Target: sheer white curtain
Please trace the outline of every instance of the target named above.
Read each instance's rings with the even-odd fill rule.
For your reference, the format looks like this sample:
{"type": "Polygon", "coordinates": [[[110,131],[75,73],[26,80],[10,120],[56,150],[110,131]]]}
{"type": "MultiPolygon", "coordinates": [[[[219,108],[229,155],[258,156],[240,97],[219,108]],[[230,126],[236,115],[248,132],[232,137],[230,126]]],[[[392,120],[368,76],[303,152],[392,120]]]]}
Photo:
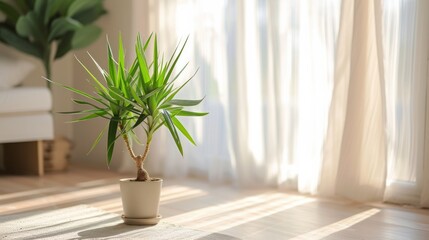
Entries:
{"type": "Polygon", "coordinates": [[[384,110],[383,98],[384,94],[384,84],[381,46],[379,40],[381,27],[377,23],[381,22],[379,1],[343,1],[342,5],[341,26],[339,33],[335,72],[335,81],[330,116],[330,123],[326,143],[323,174],[321,180],[321,192],[328,195],[336,194],[363,201],[379,199],[383,193],[386,178],[385,135],[383,114],[384,110]]]}
{"type": "Polygon", "coordinates": [[[400,0],[390,1],[384,0],[384,7],[383,44],[385,53],[384,62],[386,73],[386,103],[388,151],[387,155],[388,165],[387,186],[385,194],[385,201],[429,206],[428,181],[423,179],[429,175],[429,166],[428,157],[425,153],[425,127],[427,84],[428,23],[429,19],[427,15],[428,1],[408,0],[400,0]]]}
{"type": "Polygon", "coordinates": [[[147,161],[153,171],[169,176],[200,175],[216,182],[230,181],[242,186],[271,186],[327,195],[339,195],[361,201],[385,199],[389,201],[427,205],[429,191],[423,180],[428,174],[429,163],[424,164],[424,127],[427,54],[427,21],[424,11],[428,9],[424,0],[359,1],[323,0],[225,0],[215,1],[193,0],[149,0],[148,4],[149,12],[149,30],[158,33],[163,49],[173,49],[179,38],[191,37],[183,59],[191,62],[189,74],[198,66],[199,72],[193,82],[183,94],[196,97],[207,96],[201,109],[211,113],[205,118],[185,120],[197,142],[197,148],[186,144],[184,159],[179,154],[165,131],[159,135],[150,155],[158,161],[147,161]],[[404,189],[413,194],[413,200],[396,198],[402,195],[404,189]]]}
{"type": "Polygon", "coordinates": [[[176,39],[191,34],[190,45],[187,53],[193,63],[201,68],[194,85],[193,94],[207,94],[203,109],[210,112],[209,116],[199,120],[203,125],[202,129],[195,129],[194,133],[200,137],[197,148],[187,148],[184,161],[175,152],[170,158],[175,159],[164,165],[165,175],[178,174],[177,169],[186,164],[189,171],[208,175],[211,180],[218,181],[232,179],[234,183],[241,185],[277,186],[298,188],[302,191],[315,193],[318,186],[323,145],[327,124],[333,82],[335,43],[340,7],[339,1],[255,1],[152,1],[150,5],[153,14],[150,19],[152,30],[157,32],[161,39],[172,39],[165,46],[172,48],[176,39]]]}

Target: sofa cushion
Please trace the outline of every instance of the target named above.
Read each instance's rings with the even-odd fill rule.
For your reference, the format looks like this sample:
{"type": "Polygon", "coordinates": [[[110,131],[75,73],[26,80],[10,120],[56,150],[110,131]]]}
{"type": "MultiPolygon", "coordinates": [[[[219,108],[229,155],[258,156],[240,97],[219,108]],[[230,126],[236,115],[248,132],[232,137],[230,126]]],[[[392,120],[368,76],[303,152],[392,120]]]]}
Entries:
{"type": "Polygon", "coordinates": [[[37,114],[23,115],[19,115],[15,116],[11,115],[4,116],[0,116],[0,143],[26,142],[38,140],[48,140],[53,139],[53,121],[51,113],[35,113],[37,114]]]}
{"type": "Polygon", "coordinates": [[[0,115],[5,114],[25,113],[38,112],[47,112],[51,110],[52,104],[51,93],[48,88],[44,87],[17,87],[12,89],[0,90],[0,115]]]}
{"type": "Polygon", "coordinates": [[[34,69],[34,65],[30,62],[25,60],[20,60],[5,56],[0,55],[0,70],[1,74],[0,81],[0,89],[8,89],[13,87],[21,83],[30,72],[34,69]]]}

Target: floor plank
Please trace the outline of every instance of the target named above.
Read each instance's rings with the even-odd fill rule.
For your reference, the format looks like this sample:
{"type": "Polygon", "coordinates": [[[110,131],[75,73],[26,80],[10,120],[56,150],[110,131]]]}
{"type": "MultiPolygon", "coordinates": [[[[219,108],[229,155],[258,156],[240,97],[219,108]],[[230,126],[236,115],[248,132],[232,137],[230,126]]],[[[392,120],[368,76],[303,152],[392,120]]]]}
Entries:
{"type": "MultiPolygon", "coordinates": [[[[429,239],[429,211],[420,209],[383,204],[361,204],[348,201],[317,198],[300,194],[280,192],[272,189],[240,190],[227,186],[211,185],[195,179],[173,180],[166,179],[163,186],[160,211],[163,216],[163,221],[199,230],[224,234],[244,239],[363,239],[429,239]]],[[[0,215],[9,215],[37,210],[49,211],[55,209],[84,204],[117,214],[122,213],[118,179],[127,176],[112,172],[79,168],[75,167],[64,173],[49,174],[42,177],[32,177],[0,175],[0,215]]]]}

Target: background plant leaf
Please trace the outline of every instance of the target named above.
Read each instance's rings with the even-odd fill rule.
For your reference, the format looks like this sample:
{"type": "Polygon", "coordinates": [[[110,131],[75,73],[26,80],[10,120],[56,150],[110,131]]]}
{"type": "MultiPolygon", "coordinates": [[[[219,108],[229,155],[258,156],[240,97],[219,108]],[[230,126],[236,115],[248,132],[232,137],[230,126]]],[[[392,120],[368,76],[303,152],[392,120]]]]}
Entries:
{"type": "Polygon", "coordinates": [[[81,23],[84,24],[88,24],[92,23],[96,20],[101,16],[107,13],[107,12],[103,7],[101,3],[100,4],[93,7],[77,13],[72,17],[77,20],[81,23]]]}
{"type": "Polygon", "coordinates": [[[79,28],[83,26],[77,21],[71,18],[66,17],[60,18],[59,18],[53,21],[52,24],[50,33],[48,37],[48,41],[51,42],[53,39],[58,37],[70,31],[79,29],[79,28]]]}
{"type": "Polygon", "coordinates": [[[6,19],[8,23],[14,25],[17,21],[20,15],[18,11],[11,5],[5,2],[1,1],[0,2],[0,11],[4,13],[7,18],[8,19],[6,19]]]}
{"type": "Polygon", "coordinates": [[[32,38],[34,38],[37,42],[42,43],[44,42],[45,38],[43,35],[43,31],[41,25],[41,20],[36,12],[30,11],[32,12],[28,12],[25,16],[20,16],[16,24],[16,29],[17,33],[21,36],[32,38]]]}
{"type": "Polygon", "coordinates": [[[100,4],[102,2],[99,0],[77,0],[73,1],[67,11],[67,16],[71,17],[78,13],[94,7],[100,4]]]}
{"type": "Polygon", "coordinates": [[[0,35],[2,40],[11,46],[22,52],[36,57],[41,59],[43,58],[42,51],[42,50],[38,48],[39,47],[35,45],[30,42],[25,38],[18,36],[17,34],[10,30],[6,28],[1,28],[0,31],[0,35]]]}
{"type": "Polygon", "coordinates": [[[72,49],[72,45],[71,41],[74,33],[72,32],[71,32],[62,36],[60,40],[59,41],[57,49],[55,54],[54,59],[58,59],[62,57],[66,54],[72,49]]]}
{"type": "Polygon", "coordinates": [[[73,35],[71,42],[72,49],[77,49],[86,47],[93,43],[100,35],[102,30],[98,27],[94,25],[88,25],[81,28],[77,29],[75,33],[73,35]]]}
{"type": "MultiPolygon", "coordinates": [[[[97,39],[102,30],[94,25],[89,25],[106,12],[103,6],[104,0],[20,0],[8,1],[0,0],[0,12],[3,12],[6,16],[5,20],[0,21],[0,41],[24,53],[36,57],[41,60],[45,70],[45,76],[51,76],[51,68],[53,60],[60,58],[72,50],[87,47],[97,39]],[[51,53],[55,51],[55,55],[51,53]]],[[[49,88],[49,82],[47,82],[49,88]]]]}

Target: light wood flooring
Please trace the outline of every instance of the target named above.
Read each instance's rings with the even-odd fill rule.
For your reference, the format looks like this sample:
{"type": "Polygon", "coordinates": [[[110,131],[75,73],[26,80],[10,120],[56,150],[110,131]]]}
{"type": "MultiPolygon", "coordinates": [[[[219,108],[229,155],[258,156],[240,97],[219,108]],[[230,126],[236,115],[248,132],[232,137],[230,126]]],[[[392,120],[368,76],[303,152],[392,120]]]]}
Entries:
{"type": "MultiPolygon", "coordinates": [[[[199,180],[192,179],[180,180],[167,180],[164,183],[161,200],[160,213],[164,216],[162,221],[204,231],[221,233],[243,239],[261,239],[265,240],[288,239],[397,239],[412,240],[429,239],[429,210],[425,210],[384,204],[360,204],[347,201],[316,198],[300,194],[280,192],[272,189],[241,190],[226,186],[211,185],[199,180]]],[[[64,173],[47,174],[43,177],[32,177],[0,175],[0,215],[21,213],[36,210],[50,210],[84,204],[114,213],[121,214],[122,210],[118,183],[118,179],[126,175],[106,171],[72,168],[64,173]]]]}

